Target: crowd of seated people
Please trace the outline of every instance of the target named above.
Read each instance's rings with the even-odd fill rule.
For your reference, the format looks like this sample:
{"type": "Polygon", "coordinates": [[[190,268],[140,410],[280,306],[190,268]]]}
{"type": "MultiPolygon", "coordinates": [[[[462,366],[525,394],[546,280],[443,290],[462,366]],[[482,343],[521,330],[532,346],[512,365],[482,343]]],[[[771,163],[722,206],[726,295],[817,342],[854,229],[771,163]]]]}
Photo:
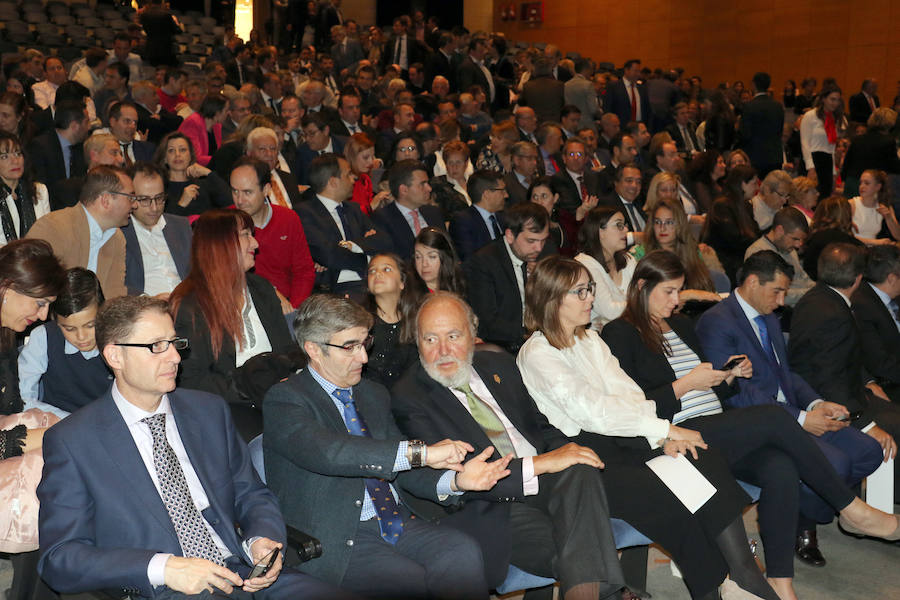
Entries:
{"type": "Polygon", "coordinates": [[[735,585],[754,598],[796,600],[793,560],[825,566],[815,529],[839,516],[842,529],[859,536],[900,539],[898,518],[871,508],[855,495],[861,481],[896,453],[900,424],[900,176],[898,103],[882,107],[872,78],[847,98],[835,79],[789,86],[780,98],[768,73],[709,89],[681,69],[652,70],[633,58],[618,68],[582,56],[569,61],[556,45],[514,46],[501,34],[446,28],[420,11],[393,19],[390,34],[345,18],[339,0],[290,4],[275,46],[258,30],[245,42],[230,27],[203,64],[178,64],[155,35],[181,32],[177,18],[156,0],[138,13],[148,39],[123,33],[74,64],[31,48],[3,64],[0,112],[0,482],[22,510],[2,509],[0,549],[14,558],[13,600],[54,600],[60,594],[107,590],[136,597],[241,590],[267,597],[487,598],[514,568],[558,581],[563,598],[637,598],[644,583],[619,563],[611,518],[624,520],[656,543],[678,564],[691,598],[717,599],[735,585]],[[718,491],[694,512],[643,463],[661,456],[682,457],[718,491]],[[763,577],[749,550],[740,511],[751,501],[736,480],[761,488],[758,514],[767,570],[763,577]],[[324,555],[302,564],[282,565],[286,525],[322,540],[324,555]],[[134,494],[107,494],[116,477],[129,477],[134,494]],[[265,459],[252,471],[249,448],[265,459]]]}

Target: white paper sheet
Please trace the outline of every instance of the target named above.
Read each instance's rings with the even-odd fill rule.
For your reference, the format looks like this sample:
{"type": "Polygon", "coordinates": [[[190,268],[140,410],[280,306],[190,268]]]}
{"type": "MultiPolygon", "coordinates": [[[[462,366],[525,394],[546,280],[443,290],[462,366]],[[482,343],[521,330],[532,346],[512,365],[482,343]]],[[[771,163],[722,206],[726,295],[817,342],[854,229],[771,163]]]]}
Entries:
{"type": "Polygon", "coordinates": [[[699,471],[696,467],[681,454],[674,458],[667,455],[662,455],[645,462],[648,466],[686,507],[693,514],[698,510],[716,493],[716,489],[699,471]]]}
{"type": "Polygon", "coordinates": [[[894,460],[893,458],[886,462],[882,462],[877,470],[866,478],[866,503],[875,508],[891,514],[894,512],[894,460]]]}

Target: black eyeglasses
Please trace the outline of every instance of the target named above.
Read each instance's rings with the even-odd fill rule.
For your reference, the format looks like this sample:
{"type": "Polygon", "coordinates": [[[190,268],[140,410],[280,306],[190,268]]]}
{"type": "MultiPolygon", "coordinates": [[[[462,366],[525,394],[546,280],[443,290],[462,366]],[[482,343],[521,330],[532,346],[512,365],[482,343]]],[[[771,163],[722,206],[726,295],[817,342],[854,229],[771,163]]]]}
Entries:
{"type": "Polygon", "coordinates": [[[129,201],[133,203],[138,201],[138,197],[133,194],[123,193],[125,192],[113,191],[111,190],[106,193],[108,193],[116,195],[123,196],[129,199],[129,201]]]}
{"type": "Polygon", "coordinates": [[[162,340],[150,343],[117,343],[112,345],[116,346],[145,348],[154,354],[160,354],[166,352],[171,344],[178,350],[183,350],[189,347],[189,340],[186,338],[175,338],[171,340],[162,340]]]}
{"type": "Polygon", "coordinates": [[[157,204],[163,206],[167,198],[166,193],[162,193],[152,196],[135,196],[134,199],[140,206],[144,207],[148,207],[153,204],[157,204]]]}
{"type": "Polygon", "coordinates": [[[596,288],[596,283],[592,281],[585,286],[570,290],[566,293],[578,296],[578,300],[586,300],[589,295],[594,296],[596,288]]]}
{"type": "Polygon", "coordinates": [[[327,346],[340,349],[349,354],[355,354],[360,351],[360,349],[364,348],[368,351],[371,347],[373,342],[373,335],[369,335],[361,342],[351,342],[341,345],[333,344],[326,342],[315,342],[321,345],[327,346]]]}

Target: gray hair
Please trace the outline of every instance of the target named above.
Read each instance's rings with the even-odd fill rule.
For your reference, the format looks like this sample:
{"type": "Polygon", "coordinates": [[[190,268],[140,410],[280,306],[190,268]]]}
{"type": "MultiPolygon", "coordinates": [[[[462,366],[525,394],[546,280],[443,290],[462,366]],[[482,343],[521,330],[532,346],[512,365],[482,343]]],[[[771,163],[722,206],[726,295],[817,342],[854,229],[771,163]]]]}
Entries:
{"type": "MultiPolygon", "coordinates": [[[[302,303],[294,320],[293,326],[296,341],[306,355],[304,346],[307,341],[321,345],[330,340],[332,336],[341,331],[357,327],[371,328],[374,321],[373,315],[356,303],[348,299],[329,294],[313,294],[302,303]]],[[[326,355],[328,348],[324,345],[323,351],[326,355]]]]}
{"type": "Polygon", "coordinates": [[[249,151],[250,147],[259,139],[266,137],[270,137],[275,140],[277,146],[278,141],[278,137],[275,131],[268,127],[256,127],[247,135],[246,142],[246,150],[249,151]]]}
{"type": "Polygon", "coordinates": [[[432,303],[442,300],[450,300],[455,302],[462,308],[466,315],[467,320],[472,338],[476,337],[478,325],[478,318],[469,304],[462,299],[458,294],[447,291],[437,291],[428,295],[421,303],[416,314],[415,325],[415,335],[418,340],[419,328],[419,320],[426,307],[432,303]]]}

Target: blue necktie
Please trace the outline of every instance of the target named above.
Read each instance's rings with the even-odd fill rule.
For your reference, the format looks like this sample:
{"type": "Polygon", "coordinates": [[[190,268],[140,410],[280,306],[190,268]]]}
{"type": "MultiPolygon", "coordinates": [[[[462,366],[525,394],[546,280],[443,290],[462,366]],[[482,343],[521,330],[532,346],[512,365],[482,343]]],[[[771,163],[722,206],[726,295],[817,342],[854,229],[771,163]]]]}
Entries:
{"type": "MultiPolygon", "coordinates": [[[[399,511],[399,507],[393,496],[389,482],[374,478],[365,478],[365,485],[374,507],[383,539],[391,544],[395,544],[403,530],[403,521],[399,511]]],[[[350,389],[336,388],[332,394],[344,404],[344,419],[347,430],[351,435],[367,437],[372,437],[364,420],[357,410],[350,389]]]]}
{"type": "Polygon", "coordinates": [[[492,228],[492,239],[497,239],[503,236],[497,219],[495,215],[491,214],[489,218],[492,228]]]}
{"type": "Polygon", "coordinates": [[[788,384],[786,375],[787,367],[783,365],[777,360],[774,348],[770,338],[766,321],[764,315],[757,315],[754,319],[758,326],[760,334],[761,343],[765,352],[771,363],[772,368],[774,369],[779,383],[779,389],[783,392],[786,402],[792,402],[790,399],[791,388],[788,384]]]}
{"type": "Polygon", "coordinates": [[[343,204],[338,204],[335,209],[339,217],[340,221],[342,225],[344,237],[345,240],[351,239],[351,233],[349,229],[349,225],[345,213],[345,208],[343,204]]]}

